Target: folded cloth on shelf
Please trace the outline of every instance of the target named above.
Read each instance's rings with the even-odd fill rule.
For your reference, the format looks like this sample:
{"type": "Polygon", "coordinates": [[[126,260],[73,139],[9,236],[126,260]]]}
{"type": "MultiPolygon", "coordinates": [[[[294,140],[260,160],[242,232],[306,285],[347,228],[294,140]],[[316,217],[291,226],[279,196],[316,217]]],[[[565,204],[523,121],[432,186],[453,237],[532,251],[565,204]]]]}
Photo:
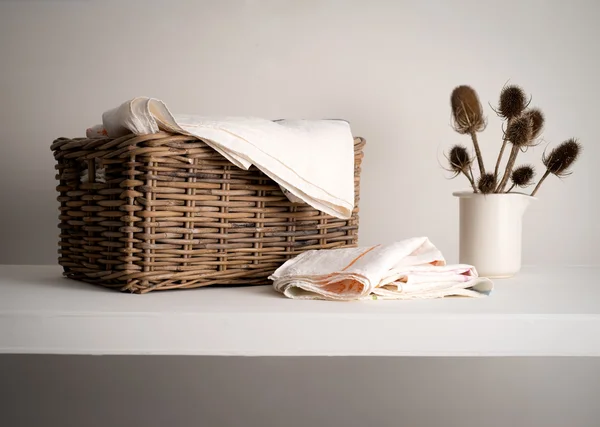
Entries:
{"type": "Polygon", "coordinates": [[[301,299],[350,300],[371,299],[417,299],[453,296],[482,297],[489,294],[494,287],[490,279],[478,277],[475,267],[468,265],[447,265],[441,252],[425,237],[417,237],[385,245],[380,245],[364,248],[351,248],[307,251],[288,261],[275,271],[271,278],[275,289],[290,298],[301,299]]]}
{"type": "Polygon", "coordinates": [[[211,118],[189,115],[173,115],[162,101],[145,97],[138,97],[124,103],[118,107],[105,112],[102,117],[103,124],[90,127],[86,133],[89,138],[107,136],[116,138],[131,133],[138,135],[149,134],[165,131],[198,137],[238,167],[246,169],[254,165],[290,193],[288,197],[293,201],[301,200],[321,211],[336,217],[346,219],[351,217],[354,206],[354,143],[349,124],[342,120],[282,120],[274,121],[250,117],[235,117],[211,118]]]}

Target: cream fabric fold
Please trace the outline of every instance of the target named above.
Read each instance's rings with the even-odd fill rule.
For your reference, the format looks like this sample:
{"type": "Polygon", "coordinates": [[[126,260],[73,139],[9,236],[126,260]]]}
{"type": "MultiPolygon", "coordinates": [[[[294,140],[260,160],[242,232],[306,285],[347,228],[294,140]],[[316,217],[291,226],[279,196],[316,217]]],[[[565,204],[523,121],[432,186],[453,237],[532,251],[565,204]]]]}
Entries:
{"type": "Polygon", "coordinates": [[[149,134],[165,131],[193,136],[201,139],[239,168],[247,169],[253,164],[291,194],[290,199],[294,201],[302,200],[320,211],[342,219],[350,218],[354,207],[354,143],[349,124],[341,120],[284,120],[274,121],[250,117],[226,117],[214,118],[191,115],[173,115],[161,100],[139,96],[103,113],[102,126],[95,126],[88,129],[88,137],[118,137],[133,133],[137,135],[149,134]]]}
{"type": "Polygon", "coordinates": [[[479,277],[475,268],[469,265],[447,265],[442,253],[425,237],[418,237],[404,240],[390,244],[368,247],[307,251],[288,261],[270,276],[275,289],[290,298],[302,299],[349,300],[374,299],[413,299],[436,298],[453,296],[480,297],[487,295],[493,290],[493,283],[488,279],[479,277]]]}

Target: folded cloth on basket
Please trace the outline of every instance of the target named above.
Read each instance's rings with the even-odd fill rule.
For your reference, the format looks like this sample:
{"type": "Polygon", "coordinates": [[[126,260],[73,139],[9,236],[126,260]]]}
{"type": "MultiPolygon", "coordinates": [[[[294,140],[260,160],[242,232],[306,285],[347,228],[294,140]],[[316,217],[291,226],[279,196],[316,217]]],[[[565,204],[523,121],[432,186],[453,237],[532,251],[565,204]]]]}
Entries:
{"type": "Polygon", "coordinates": [[[365,248],[355,248],[307,251],[288,261],[270,276],[275,289],[290,298],[304,299],[351,300],[366,299],[416,299],[455,296],[478,297],[488,295],[494,287],[489,279],[479,277],[474,267],[469,265],[447,265],[440,251],[425,237],[409,239],[386,245],[381,245],[365,248]]]}
{"type": "Polygon", "coordinates": [[[117,138],[131,133],[141,135],[165,131],[193,136],[202,140],[238,167],[247,169],[253,164],[291,194],[289,198],[293,201],[302,200],[319,210],[336,217],[346,219],[351,217],[354,206],[354,152],[353,137],[348,123],[342,120],[281,120],[275,121],[249,117],[210,118],[190,115],[173,115],[162,101],[145,97],[137,97],[103,114],[103,124],[88,128],[87,133],[88,138],[106,136],[117,138]]]}

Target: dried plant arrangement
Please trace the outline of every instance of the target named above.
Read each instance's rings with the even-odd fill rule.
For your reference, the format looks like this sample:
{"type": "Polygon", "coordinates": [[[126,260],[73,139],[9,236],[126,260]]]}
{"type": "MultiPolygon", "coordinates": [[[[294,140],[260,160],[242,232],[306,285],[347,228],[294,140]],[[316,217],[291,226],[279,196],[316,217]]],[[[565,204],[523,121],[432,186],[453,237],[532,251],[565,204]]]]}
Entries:
{"type": "MultiPolygon", "coordinates": [[[[453,129],[458,133],[471,136],[475,157],[471,156],[467,148],[461,145],[453,145],[446,156],[450,166],[450,171],[454,173],[453,178],[462,174],[467,178],[475,193],[489,194],[494,193],[509,193],[516,188],[523,189],[534,184],[535,172],[534,165],[515,166],[519,153],[539,144],[545,121],[544,113],[538,108],[529,108],[531,100],[522,88],[516,85],[505,86],[501,91],[497,108],[492,110],[504,121],[502,142],[493,173],[486,172],[478,135],[485,130],[487,123],[478,94],[471,86],[461,85],[452,90],[450,99],[453,129]],[[476,159],[480,176],[474,176],[472,164],[476,159]],[[505,152],[509,153],[503,171],[501,167],[505,152]],[[510,180],[511,185],[507,188],[510,180]]],[[[571,138],[550,151],[549,155],[543,154],[542,161],[546,169],[530,196],[535,195],[546,178],[551,174],[561,177],[570,176],[572,164],[577,160],[581,151],[581,145],[576,139],[571,138]]]]}

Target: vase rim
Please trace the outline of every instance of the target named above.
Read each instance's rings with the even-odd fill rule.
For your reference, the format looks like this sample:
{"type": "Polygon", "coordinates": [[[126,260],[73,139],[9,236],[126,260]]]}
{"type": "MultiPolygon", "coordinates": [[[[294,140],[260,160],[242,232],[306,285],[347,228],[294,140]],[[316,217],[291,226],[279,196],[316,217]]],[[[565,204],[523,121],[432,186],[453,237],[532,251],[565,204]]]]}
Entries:
{"type": "Polygon", "coordinates": [[[456,191],[452,193],[454,197],[464,198],[487,197],[496,197],[494,198],[503,197],[513,197],[518,196],[533,200],[537,200],[537,198],[528,194],[521,193],[517,192],[505,193],[491,193],[489,194],[475,193],[472,191],[465,190],[461,191],[456,191]]]}

